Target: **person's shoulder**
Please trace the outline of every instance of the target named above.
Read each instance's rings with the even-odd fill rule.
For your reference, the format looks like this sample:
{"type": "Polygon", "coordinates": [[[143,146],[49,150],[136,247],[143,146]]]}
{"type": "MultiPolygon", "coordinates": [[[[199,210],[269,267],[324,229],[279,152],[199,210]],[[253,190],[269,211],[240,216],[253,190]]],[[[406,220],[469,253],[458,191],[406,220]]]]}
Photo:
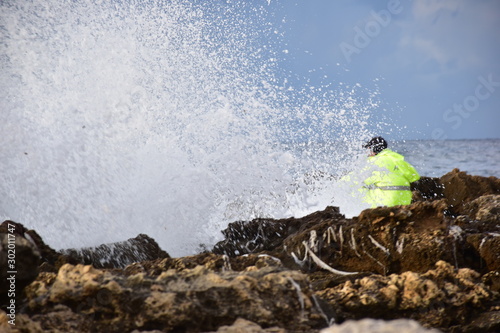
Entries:
{"type": "Polygon", "coordinates": [[[393,158],[402,159],[404,159],[404,156],[396,152],[389,149],[384,149],[379,155],[385,156],[389,156],[393,158]]]}
{"type": "Polygon", "coordinates": [[[383,156],[384,155],[391,155],[395,154],[399,155],[399,154],[388,148],[385,149],[378,154],[379,155],[383,156]]]}

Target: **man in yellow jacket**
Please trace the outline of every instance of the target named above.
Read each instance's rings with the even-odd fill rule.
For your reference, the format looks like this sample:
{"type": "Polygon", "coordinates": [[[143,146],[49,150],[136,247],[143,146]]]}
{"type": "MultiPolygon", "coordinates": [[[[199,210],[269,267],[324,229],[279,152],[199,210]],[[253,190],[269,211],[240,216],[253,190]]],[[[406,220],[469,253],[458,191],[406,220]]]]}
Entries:
{"type": "Polygon", "coordinates": [[[369,168],[373,170],[368,178],[364,180],[364,196],[363,201],[369,204],[373,207],[380,206],[385,206],[406,205],[411,203],[412,195],[409,184],[421,178],[418,173],[412,165],[405,161],[403,156],[387,148],[389,144],[381,137],[374,137],[363,146],[363,147],[371,150],[368,159],[369,168]]]}

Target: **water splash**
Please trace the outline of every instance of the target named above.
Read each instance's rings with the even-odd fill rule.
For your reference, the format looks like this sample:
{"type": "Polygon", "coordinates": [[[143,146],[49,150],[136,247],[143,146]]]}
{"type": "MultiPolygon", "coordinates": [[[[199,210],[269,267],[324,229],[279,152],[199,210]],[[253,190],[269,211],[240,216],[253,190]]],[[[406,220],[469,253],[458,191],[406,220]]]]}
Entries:
{"type": "Polygon", "coordinates": [[[360,137],[367,136],[370,111],[376,104],[376,94],[364,99],[358,97],[359,86],[335,90],[306,86],[294,88],[280,70],[277,50],[284,37],[273,23],[270,3],[255,4],[239,1],[209,5],[202,1],[103,1],[7,0],[0,3],[0,44],[1,156],[0,217],[16,220],[38,231],[53,248],[89,246],[127,239],[143,232],[153,237],[173,256],[195,253],[201,244],[212,245],[220,236],[220,231],[228,222],[261,216],[280,217],[305,213],[319,204],[313,197],[330,183],[317,173],[336,174],[346,162],[345,156],[356,149],[360,137]],[[300,148],[299,143],[306,145],[308,141],[337,142],[343,149],[329,145],[319,146],[314,152],[300,148]]]}

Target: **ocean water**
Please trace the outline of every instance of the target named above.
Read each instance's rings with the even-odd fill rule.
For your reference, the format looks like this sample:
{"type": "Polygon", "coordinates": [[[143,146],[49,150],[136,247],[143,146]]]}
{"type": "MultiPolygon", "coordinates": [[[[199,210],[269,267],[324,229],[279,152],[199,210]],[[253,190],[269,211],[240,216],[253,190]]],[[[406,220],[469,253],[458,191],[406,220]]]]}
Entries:
{"type": "MultiPolygon", "coordinates": [[[[456,168],[471,175],[500,177],[500,139],[452,140],[406,140],[392,141],[387,138],[389,148],[403,155],[418,171],[421,176],[434,177],[440,177],[456,168]]],[[[327,166],[329,160],[332,167],[328,172],[334,175],[345,172],[344,167],[350,169],[349,164],[340,162],[346,160],[348,155],[352,155],[351,161],[364,160],[366,152],[360,147],[352,146],[343,142],[332,141],[325,143],[294,144],[289,147],[292,151],[296,151],[301,155],[316,154],[316,158],[321,161],[322,166],[327,166]]]]}
{"type": "MultiPolygon", "coordinates": [[[[286,52],[286,43],[273,15],[274,2],[220,1],[216,5],[203,1],[112,1],[88,0],[65,2],[54,0],[8,0],[0,2],[0,127],[3,134],[0,138],[0,218],[14,220],[36,230],[49,245],[57,249],[90,246],[122,240],[144,233],[154,237],[171,256],[192,254],[221,240],[221,231],[229,222],[264,217],[301,216],[332,204],[337,205],[348,215],[354,215],[363,208],[357,201],[347,199],[337,181],[338,177],[360,166],[365,157],[361,142],[377,134],[377,124],[372,119],[372,110],[377,110],[379,92],[359,86],[316,87],[290,84],[297,81],[280,70],[280,59],[286,52]]],[[[425,176],[439,176],[456,167],[474,174],[498,176],[499,140],[484,141],[398,142],[394,147],[404,152],[425,176]]]]}
{"type": "Polygon", "coordinates": [[[500,139],[483,139],[481,140],[428,140],[397,142],[394,143],[394,149],[397,150],[405,156],[407,160],[417,168],[422,176],[439,177],[456,168],[469,174],[487,177],[493,176],[500,177],[500,139]]]}

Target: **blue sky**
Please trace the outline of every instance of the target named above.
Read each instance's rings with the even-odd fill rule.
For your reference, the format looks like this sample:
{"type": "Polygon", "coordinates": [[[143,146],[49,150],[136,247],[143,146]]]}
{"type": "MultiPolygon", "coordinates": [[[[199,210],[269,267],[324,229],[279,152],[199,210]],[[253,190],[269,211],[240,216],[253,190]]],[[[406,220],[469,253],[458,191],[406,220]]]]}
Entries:
{"type": "Polygon", "coordinates": [[[500,138],[500,0],[420,0],[416,1],[374,0],[293,0],[281,0],[270,3],[284,36],[285,61],[281,64],[287,71],[311,79],[311,84],[333,82],[356,83],[379,90],[382,103],[380,109],[373,111],[374,121],[380,116],[389,117],[399,129],[395,139],[457,139],[500,138]]]}

